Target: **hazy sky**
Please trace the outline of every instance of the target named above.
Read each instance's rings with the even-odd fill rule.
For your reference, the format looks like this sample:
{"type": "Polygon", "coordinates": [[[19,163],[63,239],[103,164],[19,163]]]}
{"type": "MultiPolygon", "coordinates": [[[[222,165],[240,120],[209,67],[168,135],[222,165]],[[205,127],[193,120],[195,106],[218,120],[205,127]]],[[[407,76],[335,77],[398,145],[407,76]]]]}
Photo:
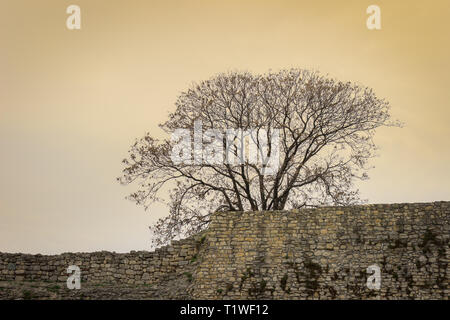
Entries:
{"type": "Polygon", "coordinates": [[[1,0],[0,9],[0,251],[35,253],[108,250],[120,252],[148,249],[150,245],[149,225],[168,210],[160,205],[146,212],[123,198],[134,188],[120,186],[115,180],[122,170],[121,160],[126,156],[130,145],[147,131],[155,135],[162,134],[157,124],[165,120],[179,94],[193,82],[205,79],[223,71],[244,70],[259,73],[291,67],[312,68],[340,79],[353,81],[372,87],[378,96],[390,100],[393,117],[405,121],[405,128],[382,128],[376,136],[380,156],[371,162],[377,167],[370,172],[370,180],[359,185],[363,197],[371,203],[414,202],[450,200],[450,104],[450,36],[450,4],[448,0],[426,2],[417,0],[293,1],[206,0],[202,1],[70,0],[1,0]],[[382,30],[369,31],[366,27],[366,8],[372,4],[380,5],[382,30]],[[71,3],[81,7],[81,30],[68,30],[66,9],[71,3]]]}

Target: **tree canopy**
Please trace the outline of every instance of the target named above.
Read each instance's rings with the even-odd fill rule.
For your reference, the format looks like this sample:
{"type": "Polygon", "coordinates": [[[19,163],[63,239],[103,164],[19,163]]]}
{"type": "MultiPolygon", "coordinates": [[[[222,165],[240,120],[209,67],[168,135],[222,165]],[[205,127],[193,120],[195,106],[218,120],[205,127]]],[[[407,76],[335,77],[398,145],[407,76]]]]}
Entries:
{"type": "Polygon", "coordinates": [[[277,210],[327,205],[347,205],[362,202],[353,182],[358,179],[367,179],[368,160],[375,155],[376,147],[373,141],[375,129],[381,126],[398,126],[397,122],[390,120],[389,103],[377,97],[371,88],[349,82],[344,82],[321,75],[317,72],[300,69],[292,69],[258,76],[247,72],[233,72],[219,75],[191,86],[187,91],[181,93],[176,102],[176,109],[160,127],[172,138],[159,141],[148,134],[136,141],[129,151],[129,157],[123,161],[125,167],[119,181],[124,184],[138,182],[138,190],[130,195],[130,199],[146,208],[157,200],[169,204],[169,214],[157,222],[152,228],[156,235],[156,244],[162,244],[177,236],[186,236],[204,229],[209,222],[211,214],[218,211],[277,210]],[[244,133],[255,133],[249,135],[261,156],[261,164],[251,160],[252,154],[244,133]],[[173,137],[174,132],[193,132],[183,143],[173,137]],[[174,151],[188,154],[189,160],[174,162],[174,151]],[[276,168],[267,175],[268,159],[276,157],[276,168]],[[214,149],[220,163],[207,160],[207,153],[214,149]],[[228,161],[230,155],[234,155],[239,161],[228,161]],[[218,153],[217,149],[224,149],[224,154],[218,153]],[[222,135],[208,133],[221,131],[222,135]],[[165,198],[165,189],[171,190],[165,198]]]}

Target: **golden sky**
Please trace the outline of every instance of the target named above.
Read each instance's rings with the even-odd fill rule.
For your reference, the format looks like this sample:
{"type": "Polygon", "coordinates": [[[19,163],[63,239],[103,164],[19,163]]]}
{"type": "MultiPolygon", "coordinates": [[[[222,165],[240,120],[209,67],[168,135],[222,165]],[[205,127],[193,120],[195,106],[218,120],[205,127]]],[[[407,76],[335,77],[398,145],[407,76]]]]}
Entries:
{"type": "Polygon", "coordinates": [[[371,203],[414,202],[450,200],[450,89],[450,4],[448,0],[427,2],[416,0],[292,1],[206,0],[146,1],[128,0],[1,0],[0,8],[0,251],[35,253],[107,250],[121,252],[150,249],[149,225],[167,210],[160,205],[146,212],[123,198],[131,189],[119,185],[115,180],[122,170],[121,162],[133,141],[148,131],[157,136],[162,133],[156,125],[165,120],[179,94],[193,82],[206,79],[220,72],[242,70],[258,73],[292,67],[311,68],[340,79],[353,81],[372,87],[378,95],[390,101],[393,117],[405,122],[405,128],[381,128],[374,139],[380,148],[378,157],[372,161],[371,179],[358,185],[364,197],[371,203]],[[373,3],[381,7],[381,30],[368,30],[366,8],[373,3]],[[81,8],[81,30],[68,30],[66,8],[74,3],[81,8]]]}

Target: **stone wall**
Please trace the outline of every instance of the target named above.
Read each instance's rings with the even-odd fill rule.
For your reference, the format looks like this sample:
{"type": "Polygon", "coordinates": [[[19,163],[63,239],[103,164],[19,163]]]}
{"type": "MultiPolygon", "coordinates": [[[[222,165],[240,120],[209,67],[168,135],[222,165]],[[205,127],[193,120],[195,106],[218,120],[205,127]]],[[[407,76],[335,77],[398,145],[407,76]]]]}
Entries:
{"type": "MultiPolygon", "coordinates": [[[[214,214],[208,230],[191,238],[178,241],[152,252],[134,252],[123,254],[107,252],[85,253],[70,253],[52,256],[0,253],[0,299],[17,297],[16,285],[31,282],[58,283],[59,292],[55,295],[36,295],[43,298],[129,298],[262,299],[449,299],[449,250],[450,229],[449,224],[450,202],[431,203],[372,205],[266,212],[238,212],[214,214]],[[68,276],[66,270],[69,265],[78,265],[82,272],[82,295],[67,289],[65,283],[68,276]],[[381,268],[381,290],[371,290],[367,288],[367,267],[376,264],[381,268]],[[101,294],[92,284],[108,284],[101,294]],[[152,290],[142,289],[142,285],[150,285],[152,290]]],[[[55,286],[43,285],[46,290],[55,286]]]]}
{"type": "MultiPolygon", "coordinates": [[[[82,287],[94,284],[104,286],[116,285],[129,288],[144,285],[150,285],[154,288],[160,285],[164,292],[163,298],[181,298],[186,297],[186,290],[191,281],[191,275],[197,263],[197,256],[202,240],[202,233],[193,237],[179,241],[173,241],[171,245],[159,248],[152,252],[142,251],[126,253],[99,252],[87,253],[66,253],[59,255],[40,255],[22,254],[0,253],[0,281],[47,283],[55,283],[62,288],[66,288],[66,282],[69,275],[67,271],[68,266],[75,265],[81,269],[81,279],[82,287]]],[[[10,288],[6,285],[2,288],[10,288]]]]}
{"type": "Polygon", "coordinates": [[[450,231],[449,224],[450,202],[435,202],[435,203],[372,205],[345,207],[326,207],[314,209],[272,212],[238,212],[215,215],[208,231],[207,242],[201,255],[201,262],[195,270],[191,296],[200,299],[316,299],[449,299],[449,245],[450,231]],[[367,267],[374,264],[381,268],[381,287],[379,291],[367,289],[367,267]]]}

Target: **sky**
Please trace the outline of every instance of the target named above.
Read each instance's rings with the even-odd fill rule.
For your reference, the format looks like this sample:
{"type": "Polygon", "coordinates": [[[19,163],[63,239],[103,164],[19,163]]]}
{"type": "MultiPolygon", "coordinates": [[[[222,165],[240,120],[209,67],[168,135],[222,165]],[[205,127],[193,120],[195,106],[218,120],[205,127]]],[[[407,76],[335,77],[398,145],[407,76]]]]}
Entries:
{"type": "Polygon", "coordinates": [[[148,226],[169,211],[165,206],[156,205],[147,211],[124,198],[134,187],[123,187],[115,181],[123,168],[121,162],[133,142],[148,132],[157,137],[163,136],[158,126],[174,108],[176,97],[193,83],[226,71],[247,71],[261,73],[294,67],[318,70],[323,74],[372,87],[378,96],[390,101],[392,117],[405,123],[403,128],[380,128],[375,135],[379,156],[370,162],[376,167],[369,172],[370,180],[358,184],[362,197],[370,203],[429,202],[450,199],[450,104],[450,40],[450,2],[446,0],[427,2],[415,0],[326,1],[180,0],[143,1],[133,0],[1,0],[0,9],[0,251],[51,254],[72,252],[149,250],[151,245],[148,226]],[[66,7],[74,4],[81,8],[81,30],[68,30],[66,7]],[[366,7],[374,4],[381,8],[381,30],[368,30],[366,7]]]}

